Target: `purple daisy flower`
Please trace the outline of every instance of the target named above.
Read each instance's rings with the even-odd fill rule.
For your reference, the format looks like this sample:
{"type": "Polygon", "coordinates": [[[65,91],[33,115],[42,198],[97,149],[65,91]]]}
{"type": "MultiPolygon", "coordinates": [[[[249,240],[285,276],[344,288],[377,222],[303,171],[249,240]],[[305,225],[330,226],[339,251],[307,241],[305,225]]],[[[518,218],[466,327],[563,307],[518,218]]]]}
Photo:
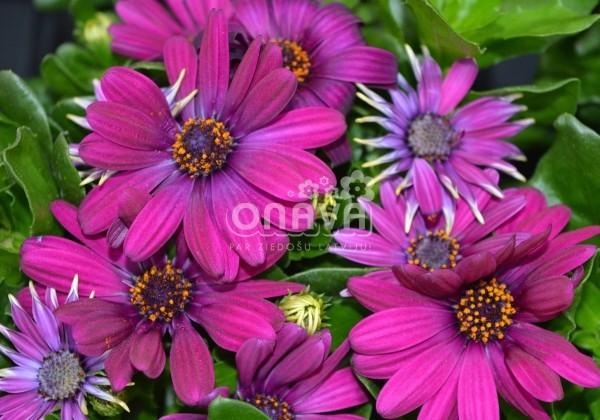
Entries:
{"type": "MultiPolygon", "coordinates": [[[[103,170],[119,172],[88,193],[80,208],[79,219],[84,232],[91,235],[112,229],[122,233],[115,235],[123,245],[125,254],[135,262],[147,259],[169,240],[181,225],[189,249],[202,268],[213,277],[228,281],[236,277],[241,261],[253,266],[262,266],[270,251],[265,237],[270,234],[286,235],[281,232],[266,232],[261,217],[271,225],[289,231],[303,231],[311,225],[315,212],[307,199],[296,194],[299,185],[309,180],[315,182],[324,178],[335,184],[335,176],[325,163],[305,150],[326,145],[338,138],[346,130],[343,114],[331,109],[315,107],[295,110],[280,114],[294,95],[297,83],[294,74],[283,67],[279,47],[264,47],[259,39],[252,43],[229,84],[228,39],[224,14],[220,10],[211,13],[199,55],[185,38],[174,38],[165,46],[165,64],[171,84],[181,83],[177,98],[190,103],[181,110],[179,119],[174,119],[164,95],[156,85],[140,73],[124,68],[110,68],[101,81],[101,89],[106,100],[90,104],[87,109],[87,121],[94,131],[79,144],[77,154],[89,165],[103,170]],[[178,81],[183,70],[186,75],[178,81]]],[[[328,186],[319,184],[323,192],[328,186]]]]}
{"type": "MultiPolygon", "coordinates": [[[[286,323],[277,334],[276,340],[253,338],[244,343],[236,355],[236,363],[239,374],[238,388],[235,397],[256,407],[273,420],[323,420],[327,419],[346,420],[363,420],[360,416],[349,414],[330,414],[332,412],[357,406],[368,402],[368,395],[359,383],[349,367],[336,370],[350,349],[347,339],[330,356],[331,338],[330,332],[324,329],[312,335],[308,334],[307,330],[294,323],[286,323]]],[[[207,416],[196,414],[173,414],[161,418],[161,420],[203,420],[207,416]]]]}
{"type": "MultiPolygon", "coordinates": [[[[260,36],[280,47],[283,54],[284,65],[294,73],[299,83],[297,92],[288,107],[293,108],[320,106],[326,106],[347,113],[353,102],[355,90],[354,83],[362,83],[388,87],[396,83],[397,62],[393,54],[378,48],[366,46],[360,31],[361,20],[346,7],[339,3],[330,3],[322,6],[318,0],[237,0],[233,2],[235,13],[232,20],[240,24],[242,32],[250,41],[260,36]]],[[[350,147],[345,135],[333,144],[324,148],[334,163],[342,163],[350,158],[350,147]]]]}
{"type": "MultiPolygon", "coordinates": [[[[336,231],[333,236],[339,245],[329,247],[328,251],[364,265],[379,267],[387,267],[387,269],[370,273],[367,277],[396,282],[390,268],[397,265],[410,264],[415,270],[432,272],[439,269],[460,267],[464,258],[480,252],[488,236],[495,230],[513,219],[526,206],[527,196],[532,192],[528,189],[508,190],[504,199],[493,198],[478,187],[475,200],[487,222],[483,225],[478,222],[464,200],[458,201],[453,220],[447,220],[442,216],[432,221],[415,207],[411,207],[403,195],[397,196],[392,182],[385,181],[381,186],[380,195],[383,207],[359,197],[359,202],[369,216],[376,232],[351,228],[347,228],[336,231]],[[402,227],[406,224],[411,224],[408,220],[412,220],[411,230],[407,235],[402,227]]],[[[500,251],[503,245],[511,239],[508,233],[494,236],[496,251],[500,251]]],[[[562,228],[568,222],[568,215],[561,212],[559,220],[553,221],[562,228]]],[[[532,237],[538,232],[525,231],[518,234],[520,242],[532,237]]],[[[497,173],[491,172],[490,179],[497,178],[497,173]]]]}
{"type": "Polygon", "coordinates": [[[376,409],[384,418],[395,418],[423,406],[418,417],[430,419],[464,418],[499,419],[498,393],[508,402],[532,418],[549,418],[536,400],[551,402],[563,398],[560,377],[583,387],[600,387],[600,371],[593,359],[582,354],[565,339],[533,324],[552,320],[572,304],[575,288],[583,278],[582,264],[596,252],[596,246],[578,243],[600,233],[600,227],[595,226],[559,234],[568,208],[561,206],[547,208],[543,195],[529,189],[526,209],[499,230],[497,235],[478,244],[479,252],[463,259],[454,269],[439,269],[432,272],[410,265],[394,267],[395,282],[366,278],[351,278],[347,287],[356,299],[375,313],[358,323],[350,332],[349,338],[354,354],[352,364],[358,374],[375,379],[388,379],[377,398],[376,409]],[[541,232],[533,236],[534,240],[522,240],[518,232],[541,232]]]}
{"type": "Polygon", "coordinates": [[[112,24],[108,31],[113,38],[111,45],[114,51],[125,56],[140,60],[152,60],[161,58],[164,46],[168,40],[176,36],[183,36],[194,42],[200,37],[207,24],[209,14],[212,9],[223,9],[227,18],[231,16],[232,8],[229,0],[167,0],[165,5],[156,0],[119,0],[114,9],[123,22],[112,24]]]}
{"type": "Polygon", "coordinates": [[[328,330],[322,330],[310,336],[304,328],[292,323],[286,323],[278,333],[276,340],[251,339],[244,343],[236,355],[236,363],[239,375],[237,398],[255,406],[273,420],[289,420],[294,419],[315,420],[328,418],[342,420],[357,420],[363,417],[347,414],[328,414],[335,411],[357,406],[368,401],[368,396],[355,377],[350,367],[335,370],[349,351],[349,345],[346,340],[330,357],[331,336],[328,330]]]}
{"type": "MultiPolygon", "coordinates": [[[[41,419],[57,408],[61,408],[61,419],[86,419],[87,412],[85,398],[86,394],[120,405],[129,412],[127,405],[99,387],[111,385],[106,377],[97,375],[104,367],[105,355],[87,357],[83,355],[73,338],[71,330],[54,316],[53,312],[59,305],[55,289],[47,289],[45,297],[46,303],[42,302],[31,284],[30,291],[33,302],[32,311],[27,312],[13,296],[9,296],[12,317],[19,331],[12,330],[0,324],[0,333],[15,346],[16,351],[0,345],[0,352],[18,366],[0,369],[0,390],[8,394],[0,397],[0,417],[8,419],[25,419],[32,420],[41,419]],[[33,320],[29,314],[33,313],[33,320]]],[[[67,302],[74,302],[78,300],[76,276],[66,298],[67,302]]]]}
{"type": "MultiPolygon", "coordinates": [[[[166,359],[162,341],[163,335],[168,332],[173,338],[170,354],[170,366],[175,392],[182,401],[188,404],[202,404],[227,390],[218,389],[214,391],[214,376],[211,357],[205,342],[190,321],[196,322],[219,347],[235,352],[248,338],[255,337],[272,340],[284,322],[284,315],[278,307],[265,299],[303,290],[304,286],[299,284],[264,280],[245,281],[261,268],[242,266],[233,283],[217,284],[189,259],[185,241],[178,237],[175,259],[167,259],[165,252],[158,252],[149,261],[133,262],[119,250],[109,248],[103,236],[87,236],[82,233],[76,220],[77,208],[65,202],[57,201],[50,206],[56,218],[72,235],[81,241],[83,245],[64,238],[45,236],[25,240],[21,249],[21,265],[23,272],[44,286],[54,288],[63,293],[68,290],[69,279],[78,274],[80,281],[80,292],[86,296],[95,295],[94,299],[79,300],[60,307],[57,311],[60,321],[71,325],[75,342],[82,353],[92,356],[98,356],[111,349],[106,360],[106,371],[114,389],[119,390],[126,386],[135,371],[141,371],[149,377],[156,378],[163,371],[166,359]]],[[[271,235],[269,244],[276,248],[280,237],[271,235]]],[[[284,252],[284,248],[271,256],[276,259],[284,252]]]]}
{"type": "MultiPolygon", "coordinates": [[[[393,163],[372,180],[372,184],[389,177],[396,177],[406,172],[396,191],[406,190],[409,207],[418,206],[425,215],[437,216],[442,209],[446,215],[452,211],[451,203],[461,197],[466,201],[479,221],[484,224],[475,196],[474,187],[478,187],[499,198],[503,197],[496,180],[480,167],[487,167],[504,172],[520,180],[525,180],[514,166],[504,159],[524,160],[524,156],[515,145],[501,140],[513,136],[532,123],[531,119],[507,122],[515,113],[525,108],[511,103],[516,97],[483,97],[456,109],[469,91],[478,71],[475,60],[465,59],[455,62],[443,80],[439,65],[425,52],[421,65],[411,49],[407,48],[418,86],[416,92],[399,73],[398,77],[399,89],[391,90],[392,103],[361,85],[358,96],[385,115],[359,118],[357,122],[376,122],[389,131],[385,136],[371,139],[354,139],[358,142],[377,148],[392,149],[388,153],[362,165],[368,167],[389,163],[393,163]]],[[[409,219],[405,230],[411,229],[409,219]]]]}

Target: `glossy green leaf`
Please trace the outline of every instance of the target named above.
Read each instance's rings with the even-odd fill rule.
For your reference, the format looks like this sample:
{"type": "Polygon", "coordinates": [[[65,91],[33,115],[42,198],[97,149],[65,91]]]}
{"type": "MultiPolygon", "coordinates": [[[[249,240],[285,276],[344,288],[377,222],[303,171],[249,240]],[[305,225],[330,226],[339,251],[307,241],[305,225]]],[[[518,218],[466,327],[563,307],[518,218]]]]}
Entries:
{"type": "Polygon", "coordinates": [[[54,181],[49,161],[50,153],[47,153],[39,137],[36,137],[28,127],[22,127],[17,130],[16,142],[4,151],[3,158],[8,172],[25,192],[33,218],[30,230],[30,236],[62,232],[60,228],[49,210],[50,203],[59,197],[59,191],[54,181]]]}
{"type": "Polygon", "coordinates": [[[351,277],[356,276],[362,276],[374,270],[371,268],[351,268],[329,267],[327,268],[319,268],[311,269],[292,275],[285,280],[288,281],[299,282],[311,286],[311,291],[318,293],[324,293],[331,296],[335,296],[346,287],[347,280],[351,277]]]}
{"type": "Polygon", "coordinates": [[[2,150],[14,141],[17,128],[23,126],[28,126],[38,136],[39,144],[43,152],[49,154],[51,150],[52,144],[48,122],[46,115],[42,106],[34,94],[24,81],[10,70],[0,71],[0,126],[9,127],[9,129],[0,131],[0,150],[2,150]]]}
{"type": "Polygon", "coordinates": [[[459,58],[468,57],[477,57],[483,52],[477,44],[466,39],[456,32],[444,18],[444,16],[427,0],[406,0],[406,3],[413,15],[417,26],[421,42],[428,47],[429,47],[436,59],[444,63],[449,63],[459,58]]]}
{"type": "Polygon", "coordinates": [[[477,56],[479,52],[487,51],[477,59],[480,65],[487,66],[505,58],[543,51],[561,36],[578,33],[592,26],[598,19],[599,15],[589,15],[594,6],[590,0],[580,2],[555,0],[534,0],[525,2],[518,0],[466,0],[461,2],[442,0],[407,0],[407,4],[413,12],[422,41],[447,63],[449,57],[457,58],[457,54],[463,51],[462,56],[477,56]]]}
{"type": "MultiPolygon", "coordinates": [[[[61,131],[67,131],[70,142],[79,143],[90,131],[76,124],[68,118],[68,115],[85,116],[85,110],[80,106],[71,98],[57,101],[52,109],[50,115],[53,121],[60,126],[61,131]]],[[[86,97],[86,99],[93,99],[93,97],[86,97]]]]}
{"type": "Polygon", "coordinates": [[[19,255],[5,250],[0,248],[0,283],[20,284],[21,275],[19,265],[19,255]]]}
{"type": "Polygon", "coordinates": [[[208,408],[208,415],[211,420],[230,420],[234,419],[255,420],[268,420],[267,416],[256,408],[251,405],[241,401],[219,397],[212,401],[208,408]]]}
{"type": "MultiPolygon", "coordinates": [[[[600,136],[577,120],[573,115],[564,114],[559,117],[554,125],[557,133],[556,140],[545,156],[540,161],[530,184],[544,192],[550,204],[562,203],[570,207],[572,211],[571,221],[568,227],[575,228],[596,224],[600,224],[600,196],[598,192],[598,179],[600,179],[600,136]]],[[[596,238],[597,244],[600,239],[596,238]]]]}
{"type": "Polygon", "coordinates": [[[77,171],[73,165],[69,156],[69,146],[62,132],[55,141],[53,147],[51,161],[53,173],[62,198],[71,203],[77,205],[82,201],[85,195],[85,191],[80,185],[81,179],[77,171]]]}

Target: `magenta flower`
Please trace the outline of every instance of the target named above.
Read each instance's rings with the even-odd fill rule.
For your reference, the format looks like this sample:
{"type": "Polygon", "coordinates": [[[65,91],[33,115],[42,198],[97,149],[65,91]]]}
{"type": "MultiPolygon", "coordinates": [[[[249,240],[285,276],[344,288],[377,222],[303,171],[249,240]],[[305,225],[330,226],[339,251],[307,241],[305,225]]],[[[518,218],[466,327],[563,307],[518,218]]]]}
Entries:
{"type": "MultiPolygon", "coordinates": [[[[87,107],[87,121],[94,131],[83,140],[78,149],[79,156],[90,166],[118,173],[90,192],[81,205],[79,219],[84,233],[93,235],[110,229],[118,245],[122,241],[125,255],[136,262],[147,259],[169,240],[181,225],[189,249],[202,268],[213,277],[228,280],[235,278],[241,261],[252,266],[262,266],[270,251],[265,236],[271,234],[286,235],[263,227],[261,216],[271,225],[285,230],[304,231],[312,222],[314,212],[308,200],[297,195],[298,186],[308,180],[315,182],[324,179],[335,185],[335,177],[329,167],[314,155],[304,150],[326,145],[340,136],[346,128],[343,115],[334,110],[316,107],[280,113],[293,97],[297,83],[293,73],[281,67],[281,53],[278,47],[263,47],[260,40],[254,41],[241,61],[230,84],[228,42],[224,13],[218,11],[211,14],[198,57],[192,46],[183,38],[174,38],[165,47],[165,64],[170,81],[174,84],[185,70],[177,98],[191,100],[181,111],[180,118],[175,120],[161,90],[145,76],[125,68],[110,68],[100,83],[105,99],[87,107]]],[[[318,184],[324,192],[327,185],[318,184]]]]}
{"type": "MultiPolygon", "coordinates": [[[[366,46],[360,31],[360,20],[350,10],[340,3],[321,4],[314,0],[237,0],[233,2],[235,13],[232,20],[240,24],[242,32],[250,41],[260,36],[280,47],[283,53],[284,65],[295,74],[299,84],[296,94],[288,106],[290,108],[325,106],[347,113],[353,102],[355,90],[354,83],[363,83],[388,87],[396,83],[397,64],[394,55],[382,49],[366,46]]],[[[333,144],[326,146],[325,150],[336,164],[349,160],[351,150],[345,135],[333,144]]]]}
{"type": "MultiPolygon", "coordinates": [[[[458,105],[468,93],[477,74],[477,65],[473,59],[465,59],[455,62],[443,80],[440,67],[426,52],[421,65],[411,51],[407,47],[418,86],[417,92],[398,74],[399,89],[391,91],[392,104],[363,86],[359,86],[362,92],[358,95],[370,105],[382,112],[384,116],[363,117],[356,121],[378,123],[389,132],[385,136],[371,139],[354,139],[359,143],[391,150],[379,158],[362,165],[368,167],[389,163],[393,163],[373,179],[373,183],[386,178],[404,176],[397,192],[406,189],[409,207],[418,206],[425,215],[436,216],[442,209],[446,215],[452,211],[452,202],[461,197],[467,202],[480,222],[484,223],[474,195],[477,186],[500,199],[503,195],[496,180],[480,167],[487,167],[504,172],[520,180],[525,180],[514,166],[504,159],[525,159],[518,148],[512,144],[501,140],[513,136],[532,123],[531,119],[507,122],[515,113],[525,108],[511,103],[517,97],[483,97],[457,109],[458,105]]],[[[407,232],[411,228],[409,223],[405,228],[407,232]]]]}
{"type": "MultiPolygon", "coordinates": [[[[415,207],[409,208],[410,204],[403,195],[397,196],[393,184],[387,181],[381,184],[380,195],[383,207],[359,197],[359,202],[369,216],[376,232],[351,228],[347,228],[336,231],[333,235],[338,244],[329,248],[330,252],[364,265],[388,268],[366,275],[370,277],[395,282],[391,267],[398,265],[409,264],[431,271],[459,266],[464,258],[480,252],[482,243],[492,232],[518,215],[526,204],[526,199],[530,192],[526,189],[505,191],[506,197],[501,200],[491,196],[480,189],[476,194],[476,202],[486,220],[483,225],[478,222],[464,200],[459,200],[456,207],[455,219],[448,220],[442,216],[432,221],[415,207]],[[409,234],[404,233],[403,226],[412,224],[409,234]]],[[[510,237],[506,234],[495,236],[496,246],[494,250],[499,252],[510,237]]],[[[529,231],[519,233],[521,242],[534,234],[529,231]]],[[[558,222],[563,227],[569,219],[563,215],[558,222]]],[[[489,177],[494,180],[498,175],[492,172],[489,177]]]]}
{"type": "Polygon", "coordinates": [[[328,330],[322,330],[310,336],[305,329],[293,323],[286,323],[278,333],[276,340],[251,339],[244,343],[236,355],[236,363],[239,375],[237,398],[255,406],[273,420],[315,420],[320,419],[357,420],[363,417],[347,414],[330,414],[332,412],[360,405],[368,401],[368,396],[353,374],[350,367],[335,370],[349,351],[349,346],[347,340],[332,354],[328,357],[331,344],[331,337],[328,330]]]}
{"type": "Polygon", "coordinates": [[[200,37],[207,24],[209,14],[212,9],[223,9],[228,19],[232,13],[230,0],[168,0],[164,5],[156,0],[119,0],[115,7],[116,12],[123,22],[110,25],[109,32],[113,38],[111,45],[114,51],[125,56],[140,60],[152,60],[161,58],[164,46],[168,40],[176,36],[183,36],[194,42],[200,37]]]}
{"type": "Polygon", "coordinates": [[[439,269],[431,272],[413,265],[399,265],[394,268],[395,282],[368,278],[351,278],[347,287],[356,299],[375,313],[358,323],[350,333],[349,338],[354,354],[352,364],[357,373],[373,379],[388,379],[377,398],[376,409],[384,418],[396,418],[422,406],[419,417],[430,419],[462,418],[499,419],[498,393],[508,402],[532,418],[549,418],[536,400],[549,402],[561,399],[563,395],[559,377],[584,387],[600,387],[600,372],[593,359],[582,354],[565,339],[534,324],[551,320],[571,305],[575,288],[583,277],[582,264],[595,253],[597,247],[578,243],[600,233],[600,227],[596,226],[559,234],[569,217],[569,209],[563,206],[546,207],[543,195],[529,189],[525,210],[498,230],[498,234],[476,245],[478,252],[466,257],[453,269],[439,269]],[[529,239],[520,234],[511,232],[533,232],[529,239]]]}
{"type": "MultiPolygon", "coordinates": [[[[8,394],[0,397],[0,417],[7,419],[25,419],[34,420],[41,419],[57,408],[61,408],[61,419],[86,419],[85,393],[122,406],[125,410],[129,411],[125,403],[98,387],[109,385],[108,378],[94,375],[104,368],[105,355],[87,357],[83,355],[74,340],[70,329],[54,316],[53,312],[59,305],[55,289],[46,289],[45,304],[40,299],[32,285],[30,290],[33,303],[32,310],[28,313],[13,296],[9,296],[13,321],[20,331],[15,331],[0,325],[0,333],[15,346],[16,351],[0,345],[0,352],[18,366],[0,369],[0,390],[8,394]]],[[[76,278],[66,298],[67,302],[78,301],[76,278]]]]}
{"type": "MultiPolygon", "coordinates": [[[[284,315],[278,307],[265,299],[303,290],[304,286],[299,284],[264,280],[245,281],[261,268],[241,266],[237,278],[230,284],[216,284],[188,258],[184,240],[178,239],[176,257],[171,260],[163,252],[158,252],[149,260],[137,263],[130,260],[119,250],[109,248],[103,236],[88,236],[83,234],[76,220],[77,208],[65,202],[57,201],[50,206],[56,218],[72,235],[81,241],[83,245],[64,238],[45,236],[27,239],[21,247],[21,265],[23,272],[44,286],[56,288],[60,292],[67,292],[70,278],[78,274],[80,281],[80,290],[86,297],[95,292],[95,298],[73,302],[59,308],[57,312],[60,320],[71,325],[75,342],[82,353],[95,357],[111,349],[106,360],[106,371],[114,389],[121,390],[130,380],[135,371],[141,371],[149,377],[156,378],[163,371],[166,359],[162,341],[163,335],[168,332],[173,338],[170,354],[170,366],[175,392],[181,400],[188,404],[201,404],[226,391],[219,389],[214,391],[214,375],[211,358],[206,343],[190,322],[197,322],[215,343],[226,350],[235,351],[249,338],[256,337],[272,340],[284,321],[284,315]]],[[[269,244],[277,248],[279,236],[270,236],[269,244]]],[[[270,255],[274,260],[280,257],[284,249],[270,255]]]]}

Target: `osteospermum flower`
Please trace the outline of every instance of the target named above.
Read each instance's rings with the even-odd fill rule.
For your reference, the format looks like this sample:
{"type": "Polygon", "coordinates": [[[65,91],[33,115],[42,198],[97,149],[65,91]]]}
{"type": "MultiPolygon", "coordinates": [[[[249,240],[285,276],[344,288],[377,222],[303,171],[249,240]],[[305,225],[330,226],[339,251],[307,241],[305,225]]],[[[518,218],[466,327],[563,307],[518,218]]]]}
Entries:
{"type": "MultiPolygon", "coordinates": [[[[297,194],[298,186],[308,180],[315,182],[325,178],[335,185],[335,177],[326,164],[312,154],[303,150],[323,146],[338,138],[345,130],[345,120],[338,111],[317,107],[295,110],[280,114],[294,95],[297,83],[293,73],[281,67],[281,52],[276,46],[264,47],[259,39],[252,42],[229,84],[229,58],[225,18],[221,11],[211,13],[198,57],[192,46],[182,37],[170,41],[165,48],[165,65],[172,84],[181,84],[178,95],[179,101],[197,94],[181,111],[178,120],[174,119],[164,95],[156,85],[140,73],[124,68],[110,68],[101,81],[101,89],[106,100],[88,105],[86,120],[94,131],[81,142],[77,152],[83,161],[96,168],[118,172],[88,194],[80,208],[79,220],[85,234],[96,234],[116,227],[124,234],[117,242],[122,242],[125,254],[135,262],[147,259],[169,240],[181,225],[189,249],[199,263],[212,277],[227,280],[235,278],[241,260],[252,266],[262,265],[270,252],[261,216],[274,226],[287,230],[302,231],[311,225],[314,211],[308,199],[297,194]],[[182,70],[186,75],[179,80],[182,70]]],[[[326,185],[318,183],[319,192],[325,191],[326,185]]]]}
{"type": "MultiPolygon", "coordinates": [[[[460,267],[463,259],[480,252],[490,234],[517,215],[526,206],[527,196],[532,193],[530,189],[508,190],[504,199],[492,198],[482,190],[476,193],[476,202],[486,220],[482,226],[475,218],[465,201],[460,200],[457,204],[454,220],[446,220],[443,216],[432,222],[416,207],[410,208],[410,204],[403,195],[397,196],[392,182],[385,181],[381,186],[380,195],[383,207],[359,197],[359,202],[369,216],[376,232],[353,228],[345,228],[334,232],[333,237],[339,244],[329,248],[330,252],[362,264],[375,267],[384,267],[388,269],[368,273],[367,277],[395,282],[391,267],[398,265],[409,264],[431,272],[441,269],[460,267]],[[403,227],[408,219],[413,220],[410,232],[405,234],[403,227]]],[[[495,235],[495,251],[500,251],[510,238],[509,234],[495,235]]],[[[519,234],[519,241],[523,241],[534,236],[537,232],[527,229],[519,234]]],[[[564,216],[558,221],[561,229],[566,222],[564,216]]],[[[489,178],[494,179],[498,174],[491,173],[489,178]]]]}
{"type": "MultiPolygon", "coordinates": [[[[354,139],[358,142],[377,148],[390,149],[385,155],[362,165],[368,167],[388,163],[392,164],[373,179],[372,184],[385,178],[403,176],[397,192],[406,189],[409,207],[418,206],[425,215],[435,217],[443,210],[446,215],[452,212],[452,202],[461,197],[467,202],[480,222],[484,222],[475,198],[475,187],[480,187],[492,195],[503,198],[496,180],[480,167],[487,167],[504,172],[520,180],[525,180],[514,166],[504,159],[524,160],[523,156],[516,146],[502,140],[513,136],[532,123],[531,119],[507,122],[515,113],[525,108],[511,103],[516,97],[483,97],[457,108],[470,89],[477,73],[477,65],[473,59],[456,60],[443,80],[440,67],[425,51],[422,65],[407,46],[418,87],[416,91],[398,74],[399,89],[391,91],[391,103],[363,86],[359,86],[362,92],[358,96],[383,113],[379,116],[359,118],[358,122],[377,122],[389,132],[382,137],[370,139],[354,139]]],[[[405,230],[410,230],[410,219],[405,230]]]]}
{"type": "Polygon", "coordinates": [[[419,417],[430,419],[462,418],[499,419],[498,393],[509,403],[531,418],[549,418],[536,400],[551,402],[563,398],[560,377],[583,387],[600,387],[600,372],[593,359],[582,354],[564,338],[534,324],[553,319],[572,304],[575,288],[583,278],[582,264],[595,253],[597,247],[578,243],[600,233],[600,227],[594,226],[560,234],[570,211],[564,206],[546,207],[543,195],[531,190],[525,210],[498,230],[498,235],[480,243],[479,252],[463,259],[454,269],[441,269],[431,272],[413,265],[401,265],[394,268],[396,282],[367,278],[351,278],[347,287],[356,299],[375,313],[358,323],[348,335],[354,353],[352,364],[357,373],[370,378],[387,380],[376,401],[377,412],[385,418],[395,418],[422,406],[419,417]],[[525,231],[540,232],[531,240],[524,240],[518,232],[525,231]],[[500,252],[490,253],[502,243],[500,252]]]}
{"type": "MultiPolygon", "coordinates": [[[[15,346],[15,350],[0,345],[0,352],[18,366],[0,369],[0,390],[8,394],[0,397],[0,417],[7,419],[40,419],[57,408],[61,410],[61,419],[85,419],[87,412],[85,398],[86,394],[120,405],[129,412],[126,404],[99,387],[110,385],[106,377],[98,375],[103,368],[105,355],[89,357],[83,355],[74,340],[71,331],[52,313],[59,305],[55,289],[47,289],[44,303],[40,299],[32,285],[30,291],[33,301],[32,306],[33,319],[14,296],[9,296],[12,318],[20,332],[0,325],[0,333],[15,346]]],[[[77,301],[77,278],[75,278],[66,300],[71,303],[77,301]]]]}
{"type": "MultiPolygon", "coordinates": [[[[80,280],[80,290],[86,297],[95,292],[95,298],[70,303],[59,308],[57,312],[60,320],[71,325],[75,343],[82,353],[95,357],[111,349],[106,360],[106,371],[114,390],[120,390],[128,383],[135,371],[141,371],[149,377],[156,378],[164,369],[166,358],[162,342],[163,335],[169,333],[173,338],[170,353],[170,368],[175,392],[182,401],[188,404],[203,404],[216,395],[228,392],[220,388],[214,391],[214,375],[211,358],[205,341],[192,325],[192,321],[198,323],[206,334],[219,346],[227,350],[236,351],[249,337],[273,338],[284,322],[284,316],[278,306],[264,299],[301,291],[305,286],[293,283],[259,280],[247,281],[259,268],[243,266],[231,284],[216,284],[188,258],[184,240],[178,239],[175,258],[169,260],[164,252],[157,253],[149,260],[136,263],[127,258],[121,250],[110,249],[102,236],[87,236],[82,233],[76,220],[77,208],[65,202],[57,201],[50,206],[56,218],[71,234],[81,241],[83,245],[64,238],[45,236],[27,239],[21,247],[21,265],[23,272],[44,286],[54,288],[61,292],[67,292],[70,278],[77,274],[80,280]]],[[[280,237],[270,236],[268,244],[278,248],[280,237]]],[[[270,255],[277,260],[285,250],[285,246],[281,251],[270,255]]]]}
{"type": "MultiPolygon", "coordinates": [[[[396,58],[390,52],[377,48],[366,46],[360,31],[360,20],[345,6],[336,2],[323,5],[314,0],[237,0],[232,2],[235,12],[232,20],[240,24],[242,33],[249,41],[259,36],[281,47],[284,65],[294,73],[299,83],[297,92],[288,107],[295,108],[313,106],[325,106],[337,109],[345,113],[349,112],[354,96],[355,90],[354,83],[358,82],[388,87],[395,84],[397,68],[396,58]]],[[[324,149],[336,164],[350,159],[350,148],[347,139],[344,137],[324,149]]]]}
{"type": "Polygon", "coordinates": [[[363,418],[358,416],[347,414],[333,414],[334,411],[347,409],[367,402],[368,397],[349,367],[336,369],[350,349],[346,340],[330,357],[331,336],[328,330],[322,330],[310,336],[304,328],[292,323],[286,323],[278,333],[275,341],[251,339],[244,343],[236,355],[236,363],[239,374],[239,379],[236,397],[255,406],[273,420],[310,419],[325,418],[351,420],[363,418]]]}
{"type": "Polygon", "coordinates": [[[118,53],[139,60],[152,60],[160,58],[163,53],[163,48],[167,41],[176,36],[184,36],[192,42],[197,41],[200,37],[207,24],[209,14],[212,9],[222,9],[228,18],[231,14],[231,5],[229,0],[168,0],[163,4],[156,0],[119,0],[114,9],[123,22],[112,24],[109,29],[112,39],[111,48],[118,53]]]}

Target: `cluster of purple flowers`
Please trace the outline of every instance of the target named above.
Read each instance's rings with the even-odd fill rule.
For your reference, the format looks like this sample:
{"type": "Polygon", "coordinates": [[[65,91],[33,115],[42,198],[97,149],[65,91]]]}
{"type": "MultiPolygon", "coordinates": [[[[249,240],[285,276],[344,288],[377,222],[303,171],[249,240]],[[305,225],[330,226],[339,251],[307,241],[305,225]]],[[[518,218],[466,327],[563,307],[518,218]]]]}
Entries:
{"type": "Polygon", "coordinates": [[[510,119],[523,108],[512,103],[517,97],[484,97],[461,106],[478,72],[473,59],[457,60],[445,75],[425,49],[421,62],[407,49],[418,86],[415,90],[397,71],[396,58],[389,52],[365,45],[356,16],[341,4],[301,0],[119,0],[115,9],[123,22],[110,26],[114,51],[138,60],[163,60],[170,86],[163,90],[145,75],[125,67],[110,68],[96,87],[96,100],[87,106],[84,124],[92,132],[70,149],[75,161],[101,182],[90,190],[79,208],[61,200],[53,203],[50,210],[73,239],[45,236],[26,239],[21,247],[21,270],[37,283],[11,299],[13,320],[20,331],[0,329],[16,350],[0,346],[0,351],[18,366],[0,370],[0,416],[17,419],[39,418],[61,406],[61,418],[86,418],[85,394],[126,406],[111,393],[127,388],[137,371],[152,379],[162,374],[168,361],[175,394],[185,405],[205,407],[218,396],[229,397],[229,389],[217,386],[208,342],[236,354],[238,386],[235,398],[255,406],[273,420],[362,419],[340,411],[366,403],[370,397],[355,375],[385,381],[375,405],[383,418],[395,418],[421,407],[420,418],[499,418],[498,395],[532,418],[548,418],[537,400],[549,402],[562,398],[561,377],[584,387],[600,387],[600,368],[562,337],[533,324],[553,319],[570,306],[584,274],[582,265],[594,255],[596,247],[580,243],[600,233],[597,226],[561,233],[571,217],[567,206],[548,206],[542,193],[530,188],[500,190],[498,171],[523,179],[508,159],[523,159],[520,149],[506,141],[534,121],[510,119]],[[285,254],[289,232],[305,232],[317,215],[306,194],[298,194],[298,186],[310,181],[314,194],[327,194],[336,181],[331,166],[348,161],[350,152],[345,119],[357,92],[360,98],[383,114],[358,119],[382,125],[386,135],[356,142],[388,151],[363,167],[389,164],[369,185],[382,181],[379,195],[382,206],[359,198],[377,233],[346,227],[335,232],[332,253],[379,270],[362,277],[351,277],[343,294],[374,312],[353,327],[348,338],[330,356],[331,336],[326,328],[313,334],[289,321],[272,299],[304,291],[303,284],[259,278],[285,254]],[[253,223],[256,217],[244,205],[252,202],[264,223],[253,223]],[[391,102],[371,89],[386,89],[391,102]],[[324,150],[332,165],[320,159],[318,149],[324,150]],[[341,367],[351,351],[351,366],[341,367]]]}

